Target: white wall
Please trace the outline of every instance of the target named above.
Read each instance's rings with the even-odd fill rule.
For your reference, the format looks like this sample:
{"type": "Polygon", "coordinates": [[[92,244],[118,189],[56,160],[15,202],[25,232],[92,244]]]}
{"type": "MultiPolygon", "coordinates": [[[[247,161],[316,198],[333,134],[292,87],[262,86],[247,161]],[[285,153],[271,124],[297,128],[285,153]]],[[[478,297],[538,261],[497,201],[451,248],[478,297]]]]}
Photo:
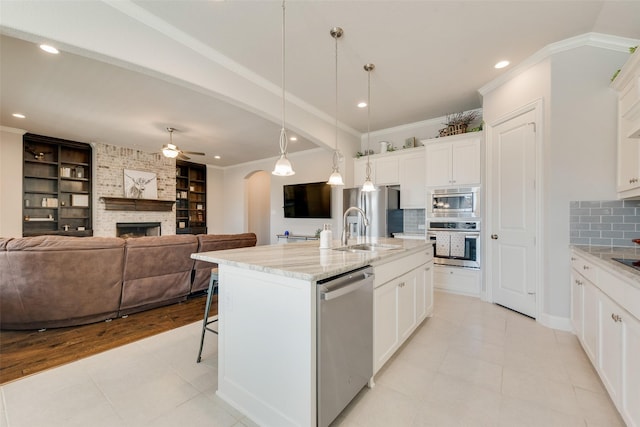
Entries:
{"type": "Polygon", "coordinates": [[[569,239],[569,200],[606,200],[615,199],[615,183],[616,95],[608,86],[611,73],[628,58],[628,54],[599,48],[585,46],[557,53],[516,75],[500,86],[483,96],[483,109],[485,122],[490,125],[509,113],[538,99],[543,101],[543,199],[543,260],[544,276],[541,281],[544,291],[542,310],[544,314],[561,318],[570,318],[569,239]]]}
{"type": "MultiPolygon", "coordinates": [[[[419,122],[411,123],[395,127],[373,131],[370,136],[370,148],[376,153],[380,153],[380,142],[385,141],[389,142],[397,149],[402,149],[407,138],[416,137],[416,144],[420,145],[420,140],[435,138],[439,136],[439,130],[445,127],[446,115],[441,117],[433,118],[419,122]]],[[[469,128],[478,127],[482,120],[482,109],[470,110],[477,111],[479,115],[478,119],[471,123],[469,128]]],[[[367,149],[368,140],[366,131],[361,137],[361,152],[367,149]]],[[[347,153],[347,157],[355,157],[355,153],[347,153]]]]}
{"type": "Polygon", "coordinates": [[[207,165],[207,230],[208,234],[225,234],[226,232],[224,224],[224,220],[226,208],[224,189],[224,170],[221,168],[207,165]]]}
{"type": "MultiPolygon", "coordinates": [[[[334,236],[341,231],[342,207],[342,187],[334,188],[332,192],[332,220],[322,219],[285,219],[283,208],[283,185],[301,183],[327,181],[332,169],[332,152],[324,149],[315,149],[300,153],[293,153],[288,156],[292,163],[296,174],[290,177],[281,177],[271,176],[270,185],[270,243],[277,243],[277,234],[283,234],[285,230],[293,234],[304,235],[314,235],[317,229],[321,228],[323,223],[331,223],[334,231],[334,236]]],[[[246,196],[246,179],[257,171],[265,171],[270,174],[277,158],[273,158],[225,169],[224,180],[224,228],[226,233],[238,233],[247,231],[248,215],[246,196]]],[[[344,175],[347,168],[350,174],[352,168],[346,160],[341,166],[341,171],[344,175]]]]}
{"type": "Polygon", "coordinates": [[[23,135],[26,131],[5,127],[0,127],[0,237],[22,237],[22,179],[23,173],[22,169],[23,135]]]}
{"type": "Polygon", "coordinates": [[[545,212],[546,241],[545,250],[545,282],[549,287],[549,292],[545,293],[545,305],[547,313],[568,317],[570,300],[569,229],[569,202],[573,200],[613,200],[617,198],[616,193],[617,94],[609,87],[610,77],[630,56],[626,53],[585,46],[553,55],[551,62],[551,116],[547,171],[548,181],[547,206],[545,212]]]}

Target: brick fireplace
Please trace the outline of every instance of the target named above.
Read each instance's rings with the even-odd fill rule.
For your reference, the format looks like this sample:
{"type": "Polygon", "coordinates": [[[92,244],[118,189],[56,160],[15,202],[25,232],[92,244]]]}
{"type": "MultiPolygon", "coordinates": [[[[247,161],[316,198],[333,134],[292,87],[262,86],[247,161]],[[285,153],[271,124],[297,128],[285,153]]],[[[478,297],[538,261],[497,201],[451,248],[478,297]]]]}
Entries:
{"type": "Polygon", "coordinates": [[[166,158],[159,153],[150,153],[128,148],[98,143],[94,143],[95,167],[94,207],[95,211],[93,229],[94,227],[94,236],[113,237],[117,235],[117,223],[159,223],[162,235],[175,235],[175,205],[171,211],[150,211],[106,210],[102,197],[125,197],[124,182],[124,169],[154,172],[157,176],[157,191],[159,200],[175,200],[175,160],[166,158]]]}
{"type": "Polygon", "coordinates": [[[138,223],[116,223],[116,237],[128,238],[150,236],[161,236],[161,222],[140,222],[138,223]]]}

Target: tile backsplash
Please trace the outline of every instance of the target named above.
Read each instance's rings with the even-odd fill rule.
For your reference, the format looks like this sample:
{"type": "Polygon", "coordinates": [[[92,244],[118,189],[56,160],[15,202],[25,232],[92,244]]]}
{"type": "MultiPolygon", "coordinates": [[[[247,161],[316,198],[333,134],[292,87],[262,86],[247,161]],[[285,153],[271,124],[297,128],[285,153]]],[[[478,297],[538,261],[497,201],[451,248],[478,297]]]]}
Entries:
{"type": "Polygon", "coordinates": [[[404,229],[404,233],[424,233],[425,219],[425,209],[404,209],[403,212],[404,229]],[[422,229],[418,228],[422,225],[422,229]]]}
{"type": "Polygon", "coordinates": [[[570,243],[577,245],[622,246],[628,247],[637,246],[630,240],[640,238],[640,200],[616,200],[612,201],[570,201],[570,243]]]}

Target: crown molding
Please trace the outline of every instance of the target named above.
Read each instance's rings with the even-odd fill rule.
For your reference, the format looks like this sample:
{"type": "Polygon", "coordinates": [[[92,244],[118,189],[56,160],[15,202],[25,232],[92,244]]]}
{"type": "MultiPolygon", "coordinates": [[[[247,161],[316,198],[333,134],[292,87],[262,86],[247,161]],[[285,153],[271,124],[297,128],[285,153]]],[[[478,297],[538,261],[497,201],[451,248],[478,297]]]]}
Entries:
{"type": "Polygon", "coordinates": [[[478,91],[482,96],[494,90],[513,78],[515,76],[555,54],[580,47],[588,46],[617,51],[622,52],[628,52],[629,47],[633,46],[638,44],[640,40],[591,32],[563,40],[547,45],[504,74],[481,87],[478,91]]]}
{"type": "MultiPolygon", "coordinates": [[[[281,96],[282,88],[266,79],[225,55],[192,36],[184,32],[129,0],[104,0],[105,3],[122,13],[153,29],[195,52],[216,64],[257,86],[279,97],[281,96]]],[[[309,104],[293,94],[286,92],[286,101],[313,116],[325,122],[334,126],[334,117],[309,104]]],[[[358,138],[362,133],[339,121],[338,128],[358,138]]]]}
{"type": "Polygon", "coordinates": [[[11,127],[3,126],[0,125],[0,131],[3,132],[12,133],[20,135],[23,135],[27,133],[27,131],[25,130],[11,127]]]}

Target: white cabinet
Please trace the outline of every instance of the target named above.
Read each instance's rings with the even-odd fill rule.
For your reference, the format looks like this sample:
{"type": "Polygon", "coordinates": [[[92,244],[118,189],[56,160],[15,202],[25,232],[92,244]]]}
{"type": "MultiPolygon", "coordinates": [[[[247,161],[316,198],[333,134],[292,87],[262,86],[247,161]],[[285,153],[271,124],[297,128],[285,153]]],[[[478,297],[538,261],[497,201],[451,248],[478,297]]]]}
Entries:
{"type": "Polygon", "coordinates": [[[418,275],[421,274],[420,268],[400,277],[401,281],[397,285],[398,302],[397,306],[398,320],[398,333],[400,341],[406,340],[416,326],[416,284],[418,275]]]}
{"type": "Polygon", "coordinates": [[[640,427],[640,350],[640,289],[630,283],[631,280],[617,274],[605,264],[599,264],[591,257],[575,250],[571,253],[571,290],[572,320],[575,332],[607,390],[611,398],[627,425],[640,427]]]}
{"type": "MultiPolygon", "coordinates": [[[[369,157],[369,161],[371,169],[371,179],[375,185],[396,185],[400,184],[402,193],[407,193],[407,207],[414,207],[424,208],[424,148],[419,147],[412,149],[373,155],[369,157]]],[[[354,186],[360,186],[364,182],[366,175],[367,156],[354,159],[354,186]]]]}
{"type": "Polygon", "coordinates": [[[374,267],[375,280],[374,299],[374,372],[378,371],[391,357],[424,319],[433,313],[432,256],[422,254],[411,259],[405,259],[374,267]],[[398,275],[402,270],[406,273],[398,275]]]}
{"type": "Polygon", "coordinates": [[[481,284],[480,277],[480,270],[471,269],[459,267],[451,267],[440,265],[434,265],[433,284],[434,288],[458,294],[480,297],[480,288],[481,284]]]}
{"type": "Polygon", "coordinates": [[[433,273],[434,269],[432,263],[428,263],[423,267],[421,272],[418,272],[416,286],[416,320],[419,325],[429,314],[433,313],[433,306],[434,302],[433,295],[433,273]]]}
{"type": "Polygon", "coordinates": [[[413,149],[411,154],[403,154],[399,159],[399,178],[401,194],[400,203],[401,209],[424,209],[426,206],[426,197],[424,148],[413,149]]]}
{"type": "Polygon", "coordinates": [[[618,195],[621,199],[640,196],[640,54],[634,53],[629,59],[611,85],[618,93],[618,143],[617,186],[618,195]]]}
{"type": "Polygon", "coordinates": [[[481,133],[473,133],[448,137],[435,141],[422,141],[426,147],[425,153],[426,165],[426,186],[431,187],[456,186],[472,186],[479,185],[481,180],[481,133]]]}
{"type": "MultiPolygon", "coordinates": [[[[361,187],[365,181],[366,175],[366,170],[367,160],[366,156],[359,158],[354,160],[354,180],[353,187],[361,187]]],[[[375,164],[372,160],[370,163],[371,169],[371,178],[375,183],[375,164]]]]}
{"type": "Polygon", "coordinates": [[[595,364],[597,360],[599,326],[600,321],[599,316],[599,296],[600,294],[597,288],[589,281],[583,281],[583,296],[584,300],[583,311],[583,322],[582,326],[583,334],[583,346],[590,360],[595,364]]]}
{"type": "Polygon", "coordinates": [[[623,355],[623,365],[622,370],[623,374],[621,411],[624,419],[628,422],[630,426],[640,427],[640,322],[631,316],[627,315],[622,320],[624,350],[623,355]]]}
{"type": "MultiPolygon", "coordinates": [[[[371,169],[371,179],[375,185],[395,185],[399,184],[399,164],[398,157],[394,155],[388,155],[392,157],[387,158],[375,157],[371,156],[369,162],[371,169]]],[[[367,157],[365,156],[358,159],[354,159],[354,186],[358,187],[364,183],[366,176],[367,157]]]]}
{"type": "Polygon", "coordinates": [[[599,301],[600,305],[600,319],[599,324],[600,328],[598,332],[599,344],[598,363],[601,374],[601,378],[612,400],[615,402],[619,401],[621,392],[622,346],[622,329],[619,324],[619,317],[617,305],[604,295],[600,295],[599,301]]]}
{"type": "Polygon", "coordinates": [[[375,185],[398,185],[400,180],[399,175],[399,160],[397,156],[392,156],[390,157],[382,157],[375,160],[376,165],[375,170],[376,172],[374,181],[375,185]]]}
{"type": "Polygon", "coordinates": [[[396,281],[386,283],[382,286],[375,289],[374,296],[374,371],[376,372],[391,356],[399,346],[399,340],[397,310],[398,303],[397,298],[397,285],[396,281]]]}

